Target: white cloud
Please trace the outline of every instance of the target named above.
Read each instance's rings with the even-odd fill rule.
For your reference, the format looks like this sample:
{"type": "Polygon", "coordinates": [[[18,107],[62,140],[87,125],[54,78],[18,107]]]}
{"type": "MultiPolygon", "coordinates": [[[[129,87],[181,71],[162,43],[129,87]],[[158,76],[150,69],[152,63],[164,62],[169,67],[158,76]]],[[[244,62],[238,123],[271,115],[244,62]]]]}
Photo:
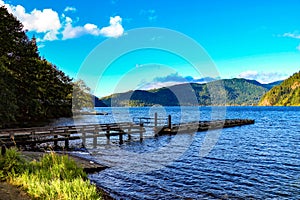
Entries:
{"type": "Polygon", "coordinates": [[[44,33],[44,40],[58,40],[57,35],[59,32],[59,30],[62,26],[57,12],[52,10],[53,9],[47,9],[39,10],[35,9],[29,13],[27,13],[24,7],[20,5],[14,6],[15,5],[6,4],[2,1],[0,1],[0,5],[4,5],[8,10],[11,13],[15,16],[21,21],[24,26],[24,29],[29,31],[33,31],[37,33],[44,33]]]}
{"type": "Polygon", "coordinates": [[[114,16],[116,17],[110,17],[110,26],[102,28],[99,33],[104,36],[108,37],[112,37],[117,38],[123,35],[124,31],[124,29],[121,24],[122,20],[123,19],[119,16],[114,16]]]}
{"type": "Polygon", "coordinates": [[[122,36],[124,32],[124,30],[121,24],[122,20],[120,16],[115,16],[117,17],[111,17],[110,20],[110,26],[99,29],[97,25],[89,23],[88,23],[83,26],[77,26],[73,27],[72,23],[72,19],[68,17],[66,17],[66,24],[64,29],[62,33],[63,34],[63,38],[64,40],[74,38],[76,38],[86,34],[97,36],[101,35],[107,37],[112,37],[116,38],[122,36]]]}
{"type": "Polygon", "coordinates": [[[63,37],[62,39],[64,40],[74,38],[76,38],[84,34],[84,28],[79,26],[77,27],[73,27],[72,23],[72,19],[68,17],[66,17],[65,20],[64,30],[62,32],[63,37]]]}
{"type": "Polygon", "coordinates": [[[238,78],[243,78],[251,80],[255,80],[259,82],[264,84],[273,82],[286,79],[287,77],[288,79],[288,75],[283,73],[275,72],[264,72],[252,71],[251,70],[243,72],[238,75],[238,78]]]}
{"type": "MultiPolygon", "coordinates": [[[[286,37],[296,39],[300,39],[300,34],[297,32],[293,32],[295,33],[285,33],[281,36],[283,37],[286,37]]],[[[296,49],[300,51],[300,43],[296,48],[296,49]]]]}
{"type": "Polygon", "coordinates": [[[154,78],[151,82],[142,82],[138,85],[138,89],[144,90],[148,90],[158,88],[167,87],[180,84],[189,83],[197,83],[201,84],[202,83],[206,83],[217,80],[217,78],[206,77],[202,78],[195,78],[191,76],[188,76],[184,77],[179,74],[177,72],[167,75],[168,76],[158,77],[154,78]]]}
{"type": "Polygon", "coordinates": [[[68,6],[63,10],[66,12],[71,11],[72,12],[76,12],[77,9],[74,7],[68,6]]]}
{"type": "MultiPolygon", "coordinates": [[[[99,36],[112,37],[116,38],[122,36],[124,32],[124,29],[121,24],[122,20],[121,16],[110,17],[110,25],[106,27],[100,28],[96,25],[91,23],[88,23],[83,26],[74,26],[74,22],[71,18],[66,16],[65,14],[61,14],[59,18],[59,14],[55,11],[51,9],[47,9],[39,10],[35,9],[30,12],[26,12],[25,8],[21,5],[14,6],[14,5],[7,4],[2,0],[0,0],[0,5],[6,7],[10,13],[14,14],[22,23],[26,30],[38,33],[41,38],[37,38],[38,42],[58,40],[61,39],[65,40],[79,37],[86,34],[90,35],[99,36]]],[[[75,12],[77,8],[71,7],[66,7],[64,12],[70,11],[75,12]]]]}
{"type": "Polygon", "coordinates": [[[296,39],[300,39],[300,34],[294,33],[285,33],[284,32],[283,37],[288,37],[296,39]]]}

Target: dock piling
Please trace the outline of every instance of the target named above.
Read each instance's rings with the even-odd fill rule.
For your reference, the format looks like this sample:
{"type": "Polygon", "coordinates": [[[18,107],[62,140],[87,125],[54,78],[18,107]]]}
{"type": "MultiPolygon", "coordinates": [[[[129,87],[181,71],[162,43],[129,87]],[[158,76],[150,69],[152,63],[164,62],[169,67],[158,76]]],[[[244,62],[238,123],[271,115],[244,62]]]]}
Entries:
{"type": "Polygon", "coordinates": [[[50,129],[50,134],[53,135],[54,141],[54,147],[56,148],[58,145],[58,140],[57,142],[58,135],[54,133],[54,132],[53,128],[51,131],[50,129]]]}
{"type": "Polygon", "coordinates": [[[95,127],[93,134],[93,148],[97,148],[97,137],[99,130],[98,132],[98,127],[95,127]]]}
{"type": "Polygon", "coordinates": [[[68,149],[69,149],[69,135],[70,137],[68,129],[65,129],[64,132],[65,137],[64,135],[65,139],[65,148],[68,149]]]}
{"type": "Polygon", "coordinates": [[[143,123],[140,123],[140,128],[139,126],[140,130],[140,142],[144,141],[143,140],[143,125],[144,127],[143,123]]]}
{"type": "Polygon", "coordinates": [[[128,140],[131,140],[131,134],[132,124],[130,124],[128,130],[128,140]]]}
{"type": "Polygon", "coordinates": [[[171,129],[171,115],[168,115],[168,128],[171,129]]]}
{"type": "Polygon", "coordinates": [[[82,136],[82,144],[85,148],[86,144],[86,134],[84,130],[84,128],[80,128],[78,132],[81,132],[82,136]]]}

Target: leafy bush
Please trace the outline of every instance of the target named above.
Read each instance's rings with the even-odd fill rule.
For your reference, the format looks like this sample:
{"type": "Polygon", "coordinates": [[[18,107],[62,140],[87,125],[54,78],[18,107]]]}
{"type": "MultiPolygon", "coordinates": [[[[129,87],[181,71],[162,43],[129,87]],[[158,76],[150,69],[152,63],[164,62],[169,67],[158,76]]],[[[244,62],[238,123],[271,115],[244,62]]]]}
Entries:
{"type": "Polygon", "coordinates": [[[49,153],[51,154],[45,154],[42,158],[40,162],[32,162],[29,168],[31,169],[32,173],[33,173],[41,179],[54,179],[67,180],[71,180],[77,178],[82,178],[86,179],[87,177],[86,173],[84,173],[83,169],[78,167],[73,159],[71,159],[67,156],[66,155],[60,156],[54,153],[49,153]]]}
{"type": "Polygon", "coordinates": [[[17,174],[19,174],[23,172],[26,164],[25,160],[21,158],[20,153],[14,148],[10,148],[12,149],[7,149],[5,154],[3,157],[1,153],[0,156],[0,179],[1,181],[6,180],[9,178],[13,177],[17,174]]]}
{"type": "Polygon", "coordinates": [[[27,162],[21,158],[20,153],[14,148],[7,150],[5,155],[0,157],[0,176],[1,180],[8,180],[11,184],[22,187],[33,199],[43,199],[50,200],[54,199],[61,200],[88,200],[101,199],[99,196],[95,185],[91,184],[82,168],[78,167],[75,162],[67,156],[61,156],[54,153],[47,154],[42,157],[41,161],[37,161],[27,162]]]}

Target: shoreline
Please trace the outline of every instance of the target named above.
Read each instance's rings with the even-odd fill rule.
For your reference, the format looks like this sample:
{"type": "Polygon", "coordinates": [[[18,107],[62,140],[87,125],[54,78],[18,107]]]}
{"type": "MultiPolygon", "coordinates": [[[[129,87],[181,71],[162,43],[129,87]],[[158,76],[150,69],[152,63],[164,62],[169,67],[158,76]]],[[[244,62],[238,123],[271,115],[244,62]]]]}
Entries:
{"type": "MultiPolygon", "coordinates": [[[[82,167],[87,174],[91,174],[100,172],[108,168],[108,167],[95,162],[89,159],[74,155],[70,152],[66,151],[68,152],[55,152],[56,154],[63,155],[67,155],[72,159],[78,164],[78,166],[82,167]]],[[[21,156],[29,161],[38,160],[45,154],[50,152],[34,151],[21,151],[21,156]]],[[[97,190],[101,196],[104,200],[114,200],[116,199],[112,198],[110,194],[103,188],[94,183],[97,189],[97,190]]]]}

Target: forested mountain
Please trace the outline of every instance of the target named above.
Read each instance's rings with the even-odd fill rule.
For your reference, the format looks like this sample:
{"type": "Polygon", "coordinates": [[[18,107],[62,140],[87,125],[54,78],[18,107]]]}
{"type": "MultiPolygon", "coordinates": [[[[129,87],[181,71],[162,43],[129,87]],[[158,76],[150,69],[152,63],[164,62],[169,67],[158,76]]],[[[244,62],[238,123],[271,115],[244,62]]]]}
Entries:
{"type": "Polygon", "coordinates": [[[146,91],[140,90],[125,92],[126,93],[114,94],[100,99],[106,106],[151,106],[157,104],[164,106],[172,106],[209,105],[256,105],[260,99],[268,90],[268,85],[263,85],[256,81],[243,79],[238,79],[228,79],[215,81],[204,84],[190,83],[192,84],[182,84],[169,87],[146,91]],[[215,86],[221,84],[220,88],[215,86]]]}
{"type": "Polygon", "coordinates": [[[72,91],[72,86],[71,79],[67,76],[55,66],[39,56],[38,49],[34,38],[31,40],[27,37],[22,24],[11,14],[9,14],[6,8],[0,6],[0,95],[0,127],[14,126],[15,123],[21,124],[21,123],[36,121],[51,118],[71,115],[72,91]]]}
{"type": "Polygon", "coordinates": [[[259,105],[268,106],[274,106],[272,105],[279,106],[300,106],[300,72],[296,73],[287,79],[282,82],[281,84],[274,87],[267,93],[263,96],[259,103],[259,105]]]}

